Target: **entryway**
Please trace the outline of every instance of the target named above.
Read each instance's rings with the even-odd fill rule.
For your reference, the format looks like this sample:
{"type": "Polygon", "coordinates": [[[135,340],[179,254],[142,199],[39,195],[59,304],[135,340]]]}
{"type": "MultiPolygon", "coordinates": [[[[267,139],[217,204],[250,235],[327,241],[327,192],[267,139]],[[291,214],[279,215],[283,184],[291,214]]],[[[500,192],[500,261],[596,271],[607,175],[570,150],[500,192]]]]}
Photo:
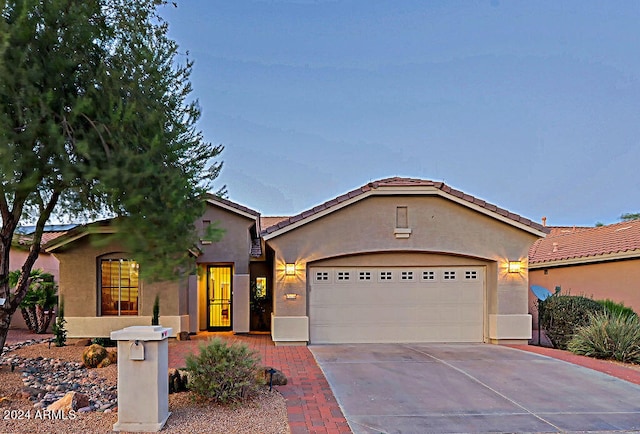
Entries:
{"type": "Polygon", "coordinates": [[[231,319],[232,307],[232,266],[227,266],[209,265],[207,269],[207,329],[210,331],[227,331],[231,330],[232,324],[231,319]]]}

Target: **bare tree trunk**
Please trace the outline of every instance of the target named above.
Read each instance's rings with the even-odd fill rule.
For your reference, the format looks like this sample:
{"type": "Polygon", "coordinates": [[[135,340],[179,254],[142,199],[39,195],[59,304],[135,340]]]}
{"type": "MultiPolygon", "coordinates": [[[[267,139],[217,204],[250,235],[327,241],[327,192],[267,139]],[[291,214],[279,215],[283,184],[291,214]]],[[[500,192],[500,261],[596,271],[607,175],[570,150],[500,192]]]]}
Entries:
{"type": "Polygon", "coordinates": [[[0,307],[0,355],[7,339],[6,338],[8,333],[12,315],[9,311],[2,307],[0,307]]]}

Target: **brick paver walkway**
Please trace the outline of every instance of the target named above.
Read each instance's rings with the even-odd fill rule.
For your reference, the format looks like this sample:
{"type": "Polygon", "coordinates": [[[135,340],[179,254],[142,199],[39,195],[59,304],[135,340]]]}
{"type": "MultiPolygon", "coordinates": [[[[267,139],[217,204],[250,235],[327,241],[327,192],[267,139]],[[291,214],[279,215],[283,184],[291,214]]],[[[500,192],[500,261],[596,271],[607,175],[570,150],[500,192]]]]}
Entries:
{"type": "Polygon", "coordinates": [[[241,342],[246,344],[260,355],[265,366],[271,366],[282,371],[287,377],[289,383],[285,386],[273,386],[285,397],[288,413],[289,423],[292,434],[313,433],[350,433],[351,431],[335,398],[328,383],[310,351],[306,346],[275,346],[268,334],[233,335],[232,333],[200,333],[195,337],[190,341],[171,341],[169,345],[169,367],[177,368],[184,367],[187,354],[193,353],[197,354],[199,346],[203,341],[214,336],[234,342],[241,342]]]}

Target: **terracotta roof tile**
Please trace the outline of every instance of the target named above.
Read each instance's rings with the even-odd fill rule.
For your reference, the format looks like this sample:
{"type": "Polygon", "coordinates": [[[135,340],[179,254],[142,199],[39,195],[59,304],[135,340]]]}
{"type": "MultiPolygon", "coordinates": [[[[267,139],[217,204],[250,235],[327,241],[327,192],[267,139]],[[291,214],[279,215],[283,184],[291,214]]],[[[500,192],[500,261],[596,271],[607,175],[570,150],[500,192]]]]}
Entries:
{"type": "Polygon", "coordinates": [[[244,206],[229,200],[213,194],[207,194],[207,199],[210,200],[217,201],[230,207],[251,215],[258,217],[260,214],[256,211],[244,206]]]}
{"type": "Polygon", "coordinates": [[[288,216],[261,216],[260,221],[260,227],[264,229],[277,224],[280,222],[289,218],[288,216]]]}
{"type": "Polygon", "coordinates": [[[553,228],[550,234],[544,239],[539,239],[534,243],[529,252],[529,263],[533,264],[581,258],[588,258],[619,253],[632,252],[637,250],[640,257],[640,220],[636,220],[604,226],[588,228],[582,227],[573,229],[563,228],[553,228]]]}
{"type": "Polygon", "coordinates": [[[269,226],[263,226],[262,234],[264,235],[272,233],[289,225],[303,220],[337,205],[345,201],[355,198],[372,190],[382,187],[411,187],[415,186],[424,187],[433,187],[468,202],[497,213],[514,221],[525,225],[542,232],[547,232],[547,229],[541,225],[530,220],[486,202],[473,196],[452,188],[444,183],[421,179],[396,177],[392,177],[370,182],[367,184],[341,195],[324,203],[314,207],[299,214],[283,220],[269,226]]]}

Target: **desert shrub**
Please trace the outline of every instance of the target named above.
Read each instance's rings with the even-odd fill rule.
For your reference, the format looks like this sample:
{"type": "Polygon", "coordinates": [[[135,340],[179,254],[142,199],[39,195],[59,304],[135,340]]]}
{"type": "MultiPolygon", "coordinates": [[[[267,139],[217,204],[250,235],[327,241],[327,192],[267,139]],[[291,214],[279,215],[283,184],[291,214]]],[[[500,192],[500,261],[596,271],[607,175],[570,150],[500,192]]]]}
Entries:
{"type": "Polygon", "coordinates": [[[99,367],[103,360],[108,359],[108,353],[106,349],[102,346],[97,344],[92,344],[83,351],[82,358],[85,367],[90,368],[94,368],[99,367]]]}
{"type": "Polygon", "coordinates": [[[259,356],[245,345],[240,343],[228,344],[217,338],[204,345],[200,345],[200,355],[189,355],[186,360],[186,369],[189,373],[189,389],[201,398],[220,403],[231,403],[240,401],[249,396],[259,388],[261,382],[257,374],[259,369],[259,356]]]}
{"type": "Polygon", "coordinates": [[[590,315],[589,324],[577,329],[575,334],[568,344],[568,348],[572,353],[603,359],[612,359],[623,362],[640,363],[640,321],[636,315],[626,315],[622,314],[612,315],[607,312],[600,312],[590,315]]]}
{"type": "Polygon", "coordinates": [[[587,325],[591,314],[604,311],[603,306],[592,299],[581,296],[563,295],[556,294],[549,297],[543,302],[540,303],[540,322],[541,326],[545,331],[554,348],[566,349],[569,341],[573,336],[578,328],[587,325]]]}
{"type": "Polygon", "coordinates": [[[604,300],[597,300],[603,306],[606,312],[608,312],[611,317],[622,316],[626,317],[633,316],[637,316],[633,309],[624,305],[624,303],[620,302],[619,303],[609,299],[604,300]]]}
{"type": "Polygon", "coordinates": [[[57,347],[65,346],[67,338],[67,332],[65,327],[66,321],[64,317],[64,301],[62,297],[60,297],[59,307],[57,316],[55,322],[52,327],[53,332],[54,336],[54,341],[57,347]]]}
{"type": "Polygon", "coordinates": [[[160,302],[159,295],[157,294],[154,301],[152,314],[152,318],[151,325],[155,326],[159,325],[160,302]]]}
{"type": "Polygon", "coordinates": [[[96,344],[106,348],[109,347],[116,347],[117,345],[117,341],[112,340],[109,338],[105,338],[99,337],[101,338],[93,338],[92,341],[93,344],[96,344]]]}

